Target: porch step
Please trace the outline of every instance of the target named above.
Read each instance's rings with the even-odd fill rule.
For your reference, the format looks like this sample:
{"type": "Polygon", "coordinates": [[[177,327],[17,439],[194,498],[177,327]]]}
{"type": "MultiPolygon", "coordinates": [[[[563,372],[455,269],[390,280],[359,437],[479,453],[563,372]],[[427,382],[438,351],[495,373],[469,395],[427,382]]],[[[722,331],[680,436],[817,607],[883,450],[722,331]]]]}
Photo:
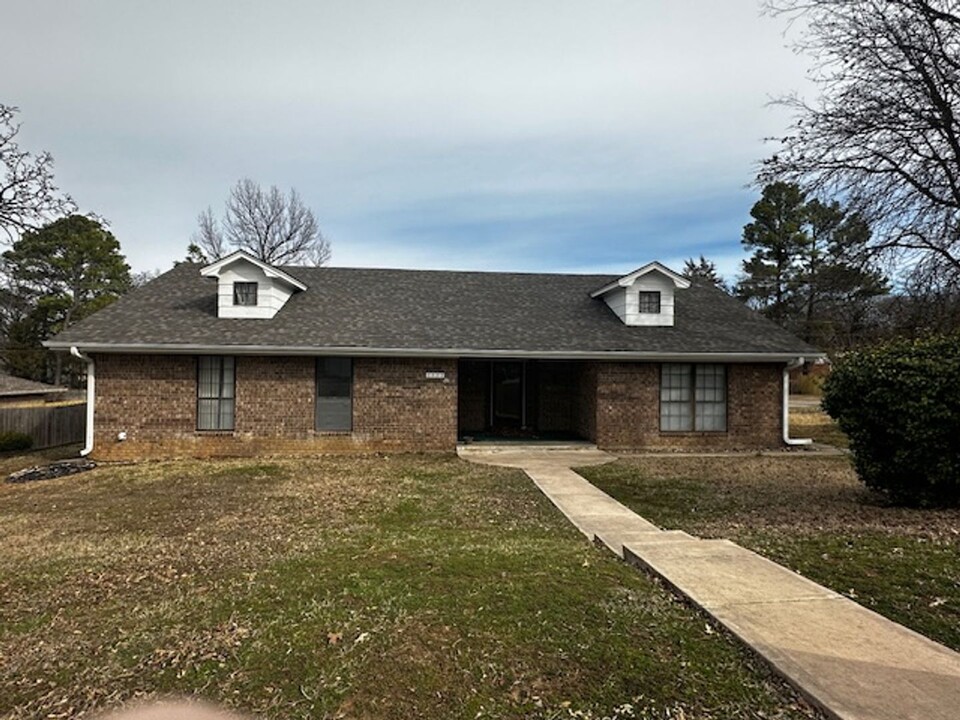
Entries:
{"type": "Polygon", "coordinates": [[[457,454],[471,453],[519,452],[530,449],[540,452],[547,451],[598,451],[596,444],[586,441],[483,441],[461,442],[457,444],[457,454]]]}

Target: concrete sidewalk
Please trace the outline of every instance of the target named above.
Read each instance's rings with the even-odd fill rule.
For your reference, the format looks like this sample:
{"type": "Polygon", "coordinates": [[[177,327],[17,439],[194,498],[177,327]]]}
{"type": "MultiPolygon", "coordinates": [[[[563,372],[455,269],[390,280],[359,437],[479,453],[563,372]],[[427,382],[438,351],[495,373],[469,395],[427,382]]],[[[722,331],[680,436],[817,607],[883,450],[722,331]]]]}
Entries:
{"type": "Polygon", "coordinates": [[[461,457],[476,462],[522,468],[554,505],[589,539],[601,542],[629,562],[653,572],[752,648],[802,693],[831,716],[848,720],[953,720],[960,717],[960,655],[738,545],[726,540],[700,540],[680,531],[662,531],[579,476],[569,468],[609,462],[615,458],[594,448],[461,448],[461,457]]]}

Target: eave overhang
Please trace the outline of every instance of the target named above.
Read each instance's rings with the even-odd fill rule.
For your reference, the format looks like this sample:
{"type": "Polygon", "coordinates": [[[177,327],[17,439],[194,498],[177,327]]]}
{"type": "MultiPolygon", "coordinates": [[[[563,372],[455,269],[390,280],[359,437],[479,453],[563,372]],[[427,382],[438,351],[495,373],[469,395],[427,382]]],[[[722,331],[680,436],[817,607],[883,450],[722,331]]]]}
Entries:
{"type": "Polygon", "coordinates": [[[826,357],[824,353],[814,352],[657,352],[626,350],[594,351],[493,349],[485,348],[401,348],[345,346],[210,345],[204,344],[152,344],[68,343],[45,341],[44,346],[52,350],[68,350],[75,345],[84,353],[171,354],[196,354],[315,356],[456,358],[476,359],[491,358],[508,358],[558,360],[598,360],[664,362],[761,362],[782,363],[803,358],[809,360],[826,357]]]}

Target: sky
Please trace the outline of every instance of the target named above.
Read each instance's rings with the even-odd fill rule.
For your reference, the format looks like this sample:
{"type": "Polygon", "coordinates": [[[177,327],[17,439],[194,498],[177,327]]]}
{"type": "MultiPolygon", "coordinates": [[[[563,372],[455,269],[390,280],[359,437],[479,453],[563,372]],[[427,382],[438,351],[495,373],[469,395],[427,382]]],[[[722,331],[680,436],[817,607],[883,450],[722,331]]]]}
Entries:
{"type": "Polygon", "coordinates": [[[332,265],[552,272],[627,272],[655,258],[679,270],[685,257],[705,255],[732,277],[744,256],[739,238],[759,191],[749,187],[759,160],[774,150],[763,138],[783,134],[790,118],[768,103],[774,96],[808,91],[805,60],[788,49],[784,20],[761,16],[756,0],[472,0],[311,0],[150,2],[143,0],[1,0],[4,31],[0,102],[20,107],[22,148],[53,153],[57,183],[86,211],[105,216],[135,271],[166,269],[184,256],[199,212],[209,206],[219,213],[230,189],[241,177],[299,192],[333,245],[332,265]]]}

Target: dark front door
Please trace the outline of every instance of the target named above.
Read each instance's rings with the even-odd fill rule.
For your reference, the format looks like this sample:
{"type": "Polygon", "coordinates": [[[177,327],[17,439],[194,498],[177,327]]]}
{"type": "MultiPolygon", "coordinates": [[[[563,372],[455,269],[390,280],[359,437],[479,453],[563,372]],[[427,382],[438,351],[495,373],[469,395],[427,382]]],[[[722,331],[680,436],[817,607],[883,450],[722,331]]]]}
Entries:
{"type": "Polygon", "coordinates": [[[523,366],[520,361],[496,361],[492,363],[491,380],[492,425],[494,430],[504,428],[521,428],[523,420],[524,387],[523,366]]]}

